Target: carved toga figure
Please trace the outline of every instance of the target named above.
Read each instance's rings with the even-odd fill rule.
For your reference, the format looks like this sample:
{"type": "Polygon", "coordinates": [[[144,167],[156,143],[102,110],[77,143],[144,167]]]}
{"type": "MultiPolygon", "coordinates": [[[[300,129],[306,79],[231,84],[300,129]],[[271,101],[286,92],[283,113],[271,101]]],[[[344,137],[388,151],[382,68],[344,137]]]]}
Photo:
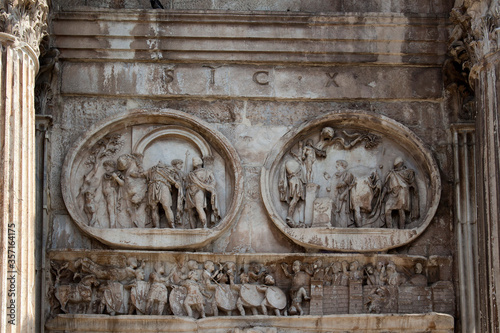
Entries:
{"type": "Polygon", "coordinates": [[[348,165],[346,161],[342,160],[338,160],[336,163],[337,172],[336,175],[337,180],[336,191],[336,208],[335,212],[336,222],[336,226],[343,228],[347,228],[351,224],[352,220],[352,211],[351,190],[356,184],[356,180],[354,176],[350,172],[346,170],[348,165]]]}
{"type": "Polygon", "coordinates": [[[381,197],[385,198],[385,219],[387,228],[393,228],[392,212],[397,211],[399,216],[398,225],[400,229],[404,229],[406,222],[406,213],[410,213],[410,219],[413,220],[419,218],[419,209],[418,190],[415,178],[415,172],[411,169],[407,169],[402,158],[401,157],[397,157],[394,162],[394,167],[387,175],[384,183],[383,196],[381,197]]]}
{"type": "Polygon", "coordinates": [[[291,159],[286,162],[284,168],[279,184],[280,200],[289,203],[288,211],[286,219],[287,223],[290,227],[297,227],[300,225],[292,219],[298,202],[305,199],[303,173],[301,164],[296,161],[291,159]]]}
{"type": "MultiPolygon", "coordinates": [[[[193,169],[187,176],[186,181],[187,185],[185,203],[185,210],[195,210],[201,222],[203,228],[207,228],[208,217],[207,216],[208,208],[210,208],[213,214],[214,220],[212,221],[216,222],[220,219],[217,202],[216,181],[213,172],[203,167],[203,163],[200,157],[193,157],[192,161],[193,165],[193,169]],[[210,207],[207,203],[207,197],[209,199],[210,207]]],[[[190,219],[190,224],[191,228],[196,228],[196,223],[194,219],[190,219]]]]}

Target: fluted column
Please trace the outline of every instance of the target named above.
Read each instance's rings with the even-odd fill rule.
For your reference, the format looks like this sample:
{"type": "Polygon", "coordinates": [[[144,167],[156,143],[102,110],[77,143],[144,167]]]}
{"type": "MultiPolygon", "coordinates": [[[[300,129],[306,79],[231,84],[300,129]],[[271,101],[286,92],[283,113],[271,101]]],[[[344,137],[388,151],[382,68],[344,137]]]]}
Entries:
{"type": "Polygon", "coordinates": [[[35,325],[35,213],[35,107],[34,99],[35,77],[38,70],[38,47],[44,32],[48,8],[46,0],[14,0],[6,2],[2,1],[0,9],[0,95],[0,212],[1,216],[0,231],[0,298],[0,327],[2,332],[35,332],[35,325]]]}
{"type": "Polygon", "coordinates": [[[0,79],[0,92],[2,96],[0,103],[1,116],[0,127],[0,149],[2,158],[0,169],[0,209],[2,218],[1,231],[2,260],[0,269],[1,293],[2,297],[1,306],[0,326],[8,332],[28,332],[34,330],[34,256],[35,184],[34,101],[34,81],[38,66],[37,55],[27,44],[20,42],[12,35],[0,33],[1,52],[0,65],[2,72],[0,79]]]}
{"type": "Polygon", "coordinates": [[[478,162],[478,207],[479,255],[480,309],[482,316],[482,332],[498,332],[500,328],[499,316],[500,306],[500,299],[497,295],[500,291],[500,184],[500,116],[499,108],[500,88],[499,82],[500,75],[500,51],[487,57],[477,72],[476,86],[477,96],[477,119],[476,123],[478,162]]]}

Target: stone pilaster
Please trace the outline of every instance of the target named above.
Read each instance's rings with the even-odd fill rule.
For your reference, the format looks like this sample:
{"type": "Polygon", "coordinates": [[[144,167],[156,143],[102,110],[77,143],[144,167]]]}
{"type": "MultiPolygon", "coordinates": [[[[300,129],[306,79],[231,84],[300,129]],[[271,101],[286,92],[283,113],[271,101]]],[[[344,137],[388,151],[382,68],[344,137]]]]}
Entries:
{"type": "Polygon", "coordinates": [[[34,97],[35,77],[38,70],[38,46],[44,33],[48,8],[45,1],[29,1],[15,0],[1,3],[0,12],[0,66],[1,70],[0,81],[0,153],[2,157],[0,167],[0,211],[1,215],[0,234],[1,257],[0,276],[0,326],[3,332],[35,332],[35,326],[35,170],[35,126],[34,97]]]}
{"type": "Polygon", "coordinates": [[[462,332],[477,332],[479,318],[477,308],[478,282],[478,249],[477,226],[476,195],[476,173],[475,128],[474,124],[462,123],[453,125],[452,130],[454,147],[455,181],[455,227],[457,243],[457,260],[459,279],[459,288],[460,292],[459,303],[462,332]]]}

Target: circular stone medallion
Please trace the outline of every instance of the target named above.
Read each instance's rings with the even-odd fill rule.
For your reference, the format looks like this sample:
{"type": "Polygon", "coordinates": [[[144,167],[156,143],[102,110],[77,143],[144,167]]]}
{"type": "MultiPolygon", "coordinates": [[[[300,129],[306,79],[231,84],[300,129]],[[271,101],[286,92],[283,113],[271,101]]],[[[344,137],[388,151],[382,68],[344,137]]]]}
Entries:
{"type": "Polygon", "coordinates": [[[109,245],[125,248],[146,249],[173,249],[202,247],[225,231],[239,214],[243,190],[242,170],[238,154],[224,136],[199,119],[183,112],[168,109],[159,111],[139,110],[114,116],[95,125],[75,143],[66,156],[62,174],[62,193],[67,208],[75,223],[87,234],[109,245]]]}
{"type": "Polygon", "coordinates": [[[436,211],[440,198],[441,186],[438,168],[431,154],[420,139],[406,127],[386,117],[371,112],[336,112],[307,122],[285,134],[268,155],[261,174],[262,197],[266,208],[273,222],[285,235],[298,244],[306,247],[334,251],[382,251],[409,243],[421,234],[430,223],[436,211]]]}

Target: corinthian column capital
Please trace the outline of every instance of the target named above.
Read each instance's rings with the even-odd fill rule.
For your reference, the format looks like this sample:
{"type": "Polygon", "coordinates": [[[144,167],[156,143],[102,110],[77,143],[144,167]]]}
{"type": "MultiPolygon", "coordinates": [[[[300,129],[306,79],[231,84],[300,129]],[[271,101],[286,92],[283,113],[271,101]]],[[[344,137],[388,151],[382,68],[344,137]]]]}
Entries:
{"type": "Polygon", "coordinates": [[[481,0],[477,1],[463,0],[456,0],[455,5],[450,15],[451,20],[455,25],[450,35],[449,44],[449,54],[462,68],[464,76],[468,76],[471,83],[477,77],[477,73],[483,65],[483,61],[490,55],[500,50],[500,6],[497,0],[481,0]]]}
{"type": "Polygon", "coordinates": [[[26,43],[33,48],[33,49],[39,55],[39,45],[42,39],[47,34],[47,19],[49,7],[48,0],[0,0],[0,31],[15,36],[21,41],[26,43]]]}

